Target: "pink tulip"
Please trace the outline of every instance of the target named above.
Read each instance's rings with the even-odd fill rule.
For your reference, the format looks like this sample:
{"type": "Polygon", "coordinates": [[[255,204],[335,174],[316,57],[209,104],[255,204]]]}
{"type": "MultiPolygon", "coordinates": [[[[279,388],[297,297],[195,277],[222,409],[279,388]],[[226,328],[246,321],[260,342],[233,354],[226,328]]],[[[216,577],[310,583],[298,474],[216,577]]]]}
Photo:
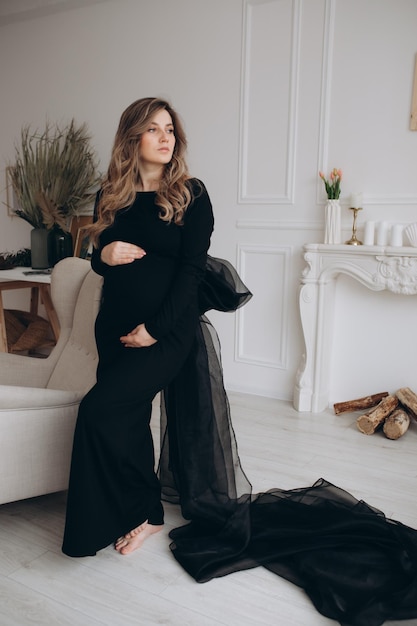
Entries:
{"type": "Polygon", "coordinates": [[[339,199],[340,195],[340,185],[343,175],[342,170],[337,168],[333,168],[330,173],[329,180],[326,179],[325,174],[321,171],[319,171],[319,177],[323,180],[328,198],[331,199],[339,199]]]}

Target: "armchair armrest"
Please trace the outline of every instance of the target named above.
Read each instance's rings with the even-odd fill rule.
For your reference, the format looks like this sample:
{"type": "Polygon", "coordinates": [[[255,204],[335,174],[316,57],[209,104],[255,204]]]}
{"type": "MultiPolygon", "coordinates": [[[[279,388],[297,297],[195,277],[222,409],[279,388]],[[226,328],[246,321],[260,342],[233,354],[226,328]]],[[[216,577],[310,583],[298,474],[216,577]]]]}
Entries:
{"type": "Polygon", "coordinates": [[[4,411],[22,410],[27,409],[33,411],[40,411],[52,408],[60,407],[62,409],[68,406],[78,405],[83,397],[84,393],[75,391],[55,390],[40,388],[9,386],[4,386],[0,385],[0,413],[4,411]]]}

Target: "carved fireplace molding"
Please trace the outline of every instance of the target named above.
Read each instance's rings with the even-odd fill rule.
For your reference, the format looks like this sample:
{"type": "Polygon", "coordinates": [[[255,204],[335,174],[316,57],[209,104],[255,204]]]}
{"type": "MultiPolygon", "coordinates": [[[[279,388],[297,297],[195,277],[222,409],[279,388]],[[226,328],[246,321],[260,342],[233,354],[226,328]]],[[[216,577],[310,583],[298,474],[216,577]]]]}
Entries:
{"type": "Polygon", "coordinates": [[[373,291],[387,290],[396,294],[417,295],[417,248],[403,247],[357,246],[314,244],[309,244],[304,247],[304,258],[307,264],[302,274],[299,301],[300,314],[305,344],[305,350],[297,373],[294,394],[294,407],[301,412],[321,412],[329,406],[329,389],[334,303],[335,290],[337,276],[342,273],[351,277],[373,291]]]}

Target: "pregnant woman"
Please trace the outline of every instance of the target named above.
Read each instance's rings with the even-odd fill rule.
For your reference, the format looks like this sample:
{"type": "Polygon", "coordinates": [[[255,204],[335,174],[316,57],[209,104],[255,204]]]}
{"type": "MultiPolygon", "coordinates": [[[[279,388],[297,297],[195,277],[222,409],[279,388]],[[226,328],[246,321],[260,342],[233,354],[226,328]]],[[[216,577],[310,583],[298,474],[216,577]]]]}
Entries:
{"type": "Polygon", "coordinates": [[[213,223],[212,207],[204,184],[189,176],[184,158],[186,147],[185,135],[178,116],[166,102],[153,98],[146,98],[133,103],[122,115],[116,136],[108,172],[96,203],[96,220],[91,232],[94,244],[92,268],[104,278],[102,305],[96,323],[96,338],[99,356],[97,383],[81,402],[75,433],[63,550],[70,556],[91,555],[113,542],[122,554],[130,552],[139,546],[147,536],[161,529],[163,522],[160,487],[154,468],[154,454],[150,426],[152,400],[179,372],[193,344],[199,319],[198,286],[204,274],[213,223]]]}

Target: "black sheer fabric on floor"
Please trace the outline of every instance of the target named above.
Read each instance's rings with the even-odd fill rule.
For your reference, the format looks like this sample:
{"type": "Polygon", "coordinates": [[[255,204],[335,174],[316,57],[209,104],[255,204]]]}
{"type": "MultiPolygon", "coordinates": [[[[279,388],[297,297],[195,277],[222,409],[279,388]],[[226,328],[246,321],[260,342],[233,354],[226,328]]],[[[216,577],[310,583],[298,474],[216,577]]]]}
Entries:
{"type": "MultiPolygon", "coordinates": [[[[176,559],[196,581],[202,582],[234,572],[262,565],[304,589],[319,612],[345,626],[379,626],[389,619],[409,619],[417,617],[417,531],[385,517],[383,513],[323,479],[318,480],[313,486],[292,490],[273,489],[255,496],[240,463],[227,395],[224,389],[219,344],[215,329],[203,314],[192,351],[180,374],[161,395],[161,451],[159,473],[164,500],[179,503],[184,517],[189,523],[170,532],[171,549],[176,559]]],[[[201,310],[234,310],[246,303],[251,295],[233,268],[227,262],[209,257],[207,277],[202,287],[201,310]]]]}

